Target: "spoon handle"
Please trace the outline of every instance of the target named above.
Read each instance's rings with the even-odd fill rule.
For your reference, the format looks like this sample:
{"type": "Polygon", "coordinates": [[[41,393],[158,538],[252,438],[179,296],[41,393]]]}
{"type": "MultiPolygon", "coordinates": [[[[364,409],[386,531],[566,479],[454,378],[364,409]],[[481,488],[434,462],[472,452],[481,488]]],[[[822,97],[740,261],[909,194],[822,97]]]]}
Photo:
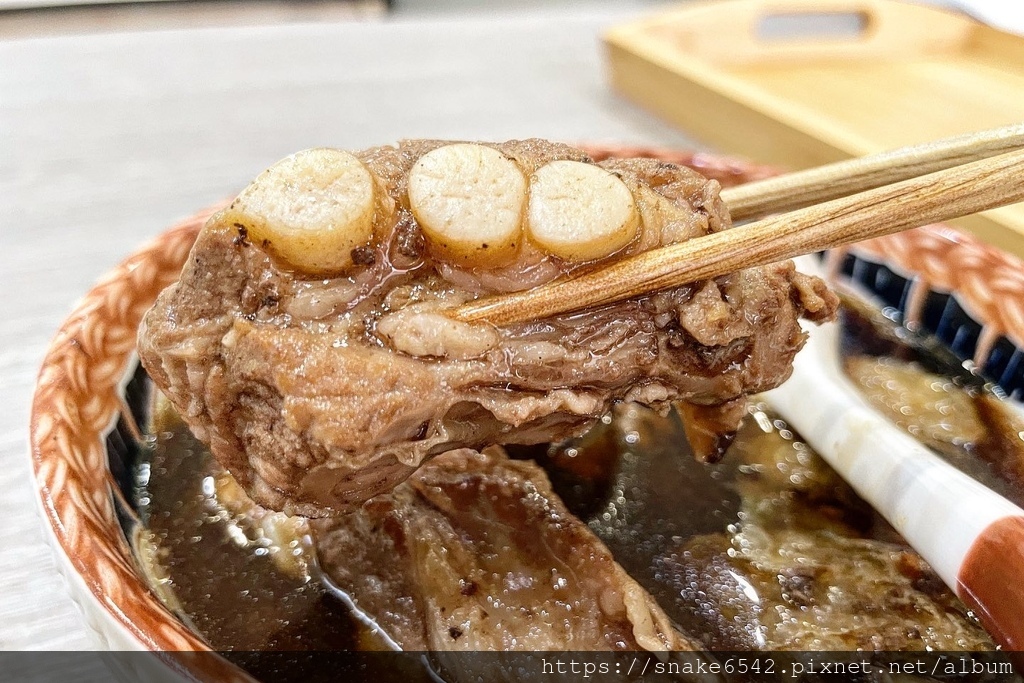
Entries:
{"type": "Polygon", "coordinates": [[[805,349],[795,358],[793,376],[780,387],[767,393],[765,398],[848,483],[895,527],[949,586],[976,614],[997,642],[1010,650],[1024,650],[1024,563],[1024,510],[952,466],[868,406],[840,369],[836,324],[809,330],[811,336],[805,349]]]}

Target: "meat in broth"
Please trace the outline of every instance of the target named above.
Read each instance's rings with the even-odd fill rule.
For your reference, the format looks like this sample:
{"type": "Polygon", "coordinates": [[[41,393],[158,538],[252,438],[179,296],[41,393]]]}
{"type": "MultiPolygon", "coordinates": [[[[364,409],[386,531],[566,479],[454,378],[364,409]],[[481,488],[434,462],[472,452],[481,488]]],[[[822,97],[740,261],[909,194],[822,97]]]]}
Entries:
{"type": "Polygon", "coordinates": [[[734,418],[717,421],[719,431],[734,431],[737,401],[783,382],[804,339],[798,318],[829,319],[838,303],[820,280],[796,273],[791,263],[759,267],[604,307],[503,328],[454,321],[443,310],[483,295],[528,288],[624,255],[726,229],[730,221],[718,195],[719,185],[686,168],[647,159],[593,161],[566,145],[530,140],[495,145],[414,141],[352,154],[335,150],[312,150],[290,157],[268,170],[204,227],[178,282],[162,294],[140,330],[139,351],[143,364],[192,429],[256,502],[266,507],[311,517],[331,516],[395,487],[428,459],[451,450],[558,441],[584,432],[617,401],[634,401],[666,411],[673,400],[698,404],[711,425],[717,412],[734,418]]]}

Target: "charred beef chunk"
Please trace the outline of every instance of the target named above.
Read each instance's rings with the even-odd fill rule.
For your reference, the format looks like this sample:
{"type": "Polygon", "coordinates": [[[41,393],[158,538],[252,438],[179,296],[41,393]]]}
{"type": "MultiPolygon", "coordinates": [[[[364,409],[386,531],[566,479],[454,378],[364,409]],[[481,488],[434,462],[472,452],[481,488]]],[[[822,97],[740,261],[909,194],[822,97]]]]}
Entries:
{"type": "Polygon", "coordinates": [[[348,515],[311,522],[321,568],[401,649],[418,651],[693,650],[696,643],[678,632],[652,598],[615,562],[607,548],[555,496],[543,471],[532,462],[510,460],[496,447],[483,454],[467,450],[451,452],[432,460],[390,493],[376,497],[348,515]]]}
{"type": "MultiPolygon", "coordinates": [[[[485,295],[529,288],[633,253],[729,228],[729,217],[718,196],[718,184],[690,170],[646,159],[591,161],[577,149],[537,140],[492,145],[415,141],[353,154],[323,149],[299,153],[270,168],[204,227],[178,282],[162,294],[140,330],[139,351],[143,364],[196,434],[260,505],[311,517],[331,516],[395,487],[430,458],[455,449],[555,441],[583,433],[617,401],[635,401],[664,410],[679,401],[701,406],[701,415],[736,414],[735,402],[750,393],[771,389],[789,376],[791,359],[805,341],[797,318],[828,319],[838,303],[821,281],[796,273],[791,263],[761,267],[596,309],[501,328],[453,321],[442,310],[485,295]]],[[[704,434],[711,450],[722,442],[704,434]]]]}

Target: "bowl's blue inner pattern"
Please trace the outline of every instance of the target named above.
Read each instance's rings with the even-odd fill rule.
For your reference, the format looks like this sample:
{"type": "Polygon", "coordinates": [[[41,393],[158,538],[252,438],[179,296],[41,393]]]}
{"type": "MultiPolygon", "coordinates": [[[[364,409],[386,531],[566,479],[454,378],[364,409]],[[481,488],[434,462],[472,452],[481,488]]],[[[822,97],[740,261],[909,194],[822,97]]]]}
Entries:
{"type": "Polygon", "coordinates": [[[1024,399],[1024,352],[1003,335],[994,345],[985,368],[986,372],[997,378],[996,382],[1015,398],[1019,400],[1024,399]]]}
{"type": "Polygon", "coordinates": [[[843,274],[867,288],[882,305],[897,310],[900,315],[899,320],[902,321],[902,315],[905,310],[909,294],[914,281],[896,273],[884,265],[876,263],[848,254],[843,263],[843,274]]]}
{"type": "Polygon", "coordinates": [[[135,502],[138,486],[138,463],[143,452],[154,445],[140,427],[148,425],[152,405],[153,385],[140,363],[136,362],[133,371],[122,392],[126,411],[122,411],[116,422],[108,432],[105,439],[108,468],[111,473],[114,508],[119,522],[128,539],[132,539],[136,530],[145,526],[145,520],[140,519],[137,512],[140,507],[135,502]]]}
{"type": "MultiPolygon", "coordinates": [[[[962,361],[973,361],[983,326],[968,313],[955,295],[934,289],[928,292],[923,309],[920,313],[920,333],[933,335],[962,361]]],[[[918,280],[898,273],[884,264],[861,255],[847,252],[840,265],[839,276],[848,280],[873,297],[881,306],[886,314],[901,324],[906,318],[910,291],[918,280]]],[[[1005,394],[1016,400],[1024,399],[1024,351],[1005,336],[1000,336],[982,366],[976,370],[986,379],[1001,387],[1005,394]]]]}

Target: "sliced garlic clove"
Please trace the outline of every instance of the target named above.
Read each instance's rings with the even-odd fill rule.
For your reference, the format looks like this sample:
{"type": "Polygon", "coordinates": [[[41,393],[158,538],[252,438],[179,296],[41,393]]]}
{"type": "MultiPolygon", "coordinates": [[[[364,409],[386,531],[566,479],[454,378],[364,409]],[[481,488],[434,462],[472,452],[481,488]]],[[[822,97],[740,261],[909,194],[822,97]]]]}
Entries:
{"type": "Polygon", "coordinates": [[[627,245],[636,235],[639,225],[639,216],[632,193],[618,176],[596,165],[571,160],[559,160],[543,165],[531,178],[530,195],[527,217],[528,234],[536,244],[553,255],[568,261],[579,262],[594,260],[610,255],[627,245]]]}
{"type": "Polygon", "coordinates": [[[440,147],[422,156],[411,170],[408,179],[409,204],[431,247],[439,256],[459,265],[470,266],[491,266],[506,262],[514,256],[521,234],[522,217],[526,201],[526,178],[515,163],[495,149],[479,144],[458,143],[440,147]]]}
{"type": "Polygon", "coordinates": [[[377,322],[376,332],[397,351],[419,357],[432,357],[465,360],[478,358],[499,345],[500,339],[497,331],[491,326],[459,322],[435,310],[425,310],[414,305],[385,315],[377,322]]]}
{"type": "Polygon", "coordinates": [[[340,150],[317,148],[299,152],[280,161],[265,171],[239,195],[227,211],[225,218],[246,228],[249,239],[291,268],[310,275],[329,276],[341,274],[353,265],[352,250],[370,243],[374,233],[375,183],[370,171],[352,154],[340,150]]]}

